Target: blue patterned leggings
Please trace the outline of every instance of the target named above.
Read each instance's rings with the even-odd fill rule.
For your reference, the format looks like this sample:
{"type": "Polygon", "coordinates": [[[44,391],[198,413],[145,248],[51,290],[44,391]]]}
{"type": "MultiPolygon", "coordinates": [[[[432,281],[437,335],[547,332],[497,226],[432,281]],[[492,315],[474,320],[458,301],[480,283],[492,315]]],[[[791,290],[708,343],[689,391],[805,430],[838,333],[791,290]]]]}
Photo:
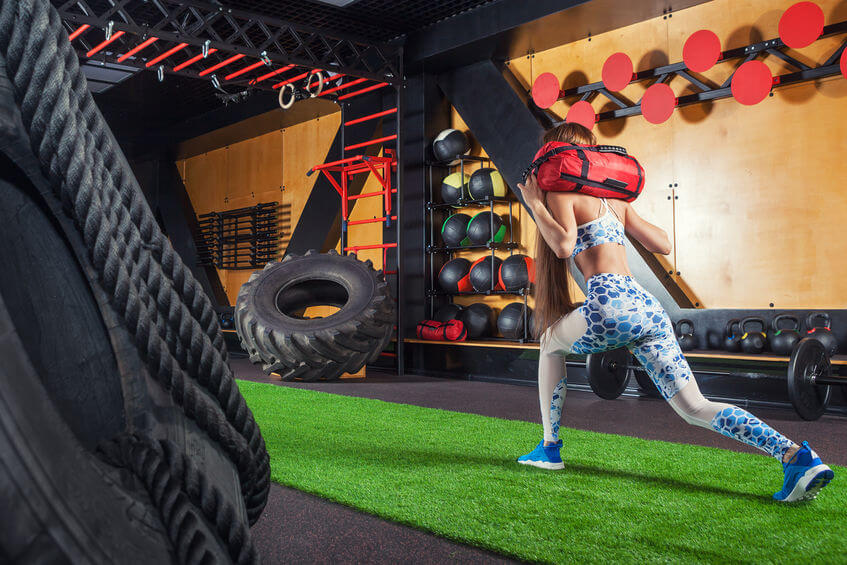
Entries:
{"type": "Polygon", "coordinates": [[[732,405],[708,401],[702,396],[688,364],[675,338],[671,322],[658,300],[645,290],[631,276],[603,273],[591,277],[587,282],[589,292],[584,304],[557,322],[542,335],[539,365],[539,393],[545,441],[557,441],[566,387],[564,355],[569,353],[588,354],[626,347],[633,353],[672,408],[688,423],[710,429],[762,450],[781,460],[786,450],[793,445],[791,441],[745,410],[732,405]]]}

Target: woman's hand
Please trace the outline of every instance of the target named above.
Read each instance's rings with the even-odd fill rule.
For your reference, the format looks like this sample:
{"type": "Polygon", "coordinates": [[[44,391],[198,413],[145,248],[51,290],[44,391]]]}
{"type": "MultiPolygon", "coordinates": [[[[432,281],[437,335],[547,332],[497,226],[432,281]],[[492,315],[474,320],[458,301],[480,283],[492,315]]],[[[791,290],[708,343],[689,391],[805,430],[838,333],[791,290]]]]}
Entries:
{"type": "Polygon", "coordinates": [[[522,195],[527,207],[533,210],[538,206],[544,206],[544,195],[537,183],[537,179],[534,173],[527,177],[525,184],[519,183],[517,185],[521,190],[522,195]]]}

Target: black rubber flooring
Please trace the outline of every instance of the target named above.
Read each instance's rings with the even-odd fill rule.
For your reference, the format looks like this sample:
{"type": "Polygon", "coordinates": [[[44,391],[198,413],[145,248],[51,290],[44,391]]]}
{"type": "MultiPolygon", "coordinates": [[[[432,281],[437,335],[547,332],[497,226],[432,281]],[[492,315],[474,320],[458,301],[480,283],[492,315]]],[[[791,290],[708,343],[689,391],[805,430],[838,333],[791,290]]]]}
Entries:
{"type": "MultiPolygon", "coordinates": [[[[265,563],[350,563],[382,563],[389,562],[440,563],[454,561],[465,563],[506,563],[506,559],[477,549],[457,544],[412,528],[391,523],[295,490],[273,485],[267,509],[253,529],[254,541],[265,563]]],[[[386,374],[371,371],[366,379],[345,379],[329,383],[286,383],[270,379],[245,359],[234,359],[231,363],[237,378],[293,387],[525,421],[540,422],[536,388],[505,384],[386,374]]],[[[563,425],[572,428],[751,452],[757,450],[705,429],[687,425],[660,399],[624,397],[614,401],[603,400],[588,392],[568,391],[563,425]]],[[[847,466],[847,445],[843,440],[847,417],[826,416],[815,422],[802,421],[790,408],[751,408],[751,412],[796,442],[806,440],[829,462],[847,466]]]]}

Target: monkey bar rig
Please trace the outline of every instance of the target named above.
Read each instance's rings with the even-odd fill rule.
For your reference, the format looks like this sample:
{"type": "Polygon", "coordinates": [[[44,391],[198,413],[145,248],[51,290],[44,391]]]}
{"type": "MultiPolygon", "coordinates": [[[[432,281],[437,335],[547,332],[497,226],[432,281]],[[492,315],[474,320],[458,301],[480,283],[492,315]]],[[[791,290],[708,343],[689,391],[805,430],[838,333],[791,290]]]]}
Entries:
{"type": "Polygon", "coordinates": [[[401,83],[399,47],[363,41],[340,34],[327,34],[317,29],[265,16],[193,0],[53,0],[80,57],[143,69],[156,70],[161,81],[166,73],[198,78],[208,77],[216,87],[227,84],[272,90],[305,79],[320,69],[328,75],[324,82],[333,84],[320,93],[325,96],[359,85],[363,91],[401,83]]]}

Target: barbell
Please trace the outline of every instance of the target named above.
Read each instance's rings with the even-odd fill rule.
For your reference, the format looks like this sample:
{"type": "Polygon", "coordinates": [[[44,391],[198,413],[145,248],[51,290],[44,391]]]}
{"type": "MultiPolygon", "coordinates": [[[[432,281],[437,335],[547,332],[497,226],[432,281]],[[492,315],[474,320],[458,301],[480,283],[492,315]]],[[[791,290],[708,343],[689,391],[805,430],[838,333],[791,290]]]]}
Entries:
{"type": "MultiPolygon", "coordinates": [[[[847,376],[833,375],[829,355],[824,345],[816,339],[804,338],[795,345],[788,362],[787,371],[787,388],[790,401],[800,417],[807,420],[816,420],[825,412],[831,395],[831,385],[847,385],[847,376]]],[[[602,398],[611,400],[619,397],[627,387],[630,377],[634,375],[641,389],[649,396],[660,397],[657,389],[642,366],[632,363],[630,353],[625,347],[604,352],[591,354],[586,357],[586,366],[589,384],[593,392],[602,398]]],[[[698,373],[722,376],[738,376],[739,372],[704,370],[697,370],[698,373]]]]}

